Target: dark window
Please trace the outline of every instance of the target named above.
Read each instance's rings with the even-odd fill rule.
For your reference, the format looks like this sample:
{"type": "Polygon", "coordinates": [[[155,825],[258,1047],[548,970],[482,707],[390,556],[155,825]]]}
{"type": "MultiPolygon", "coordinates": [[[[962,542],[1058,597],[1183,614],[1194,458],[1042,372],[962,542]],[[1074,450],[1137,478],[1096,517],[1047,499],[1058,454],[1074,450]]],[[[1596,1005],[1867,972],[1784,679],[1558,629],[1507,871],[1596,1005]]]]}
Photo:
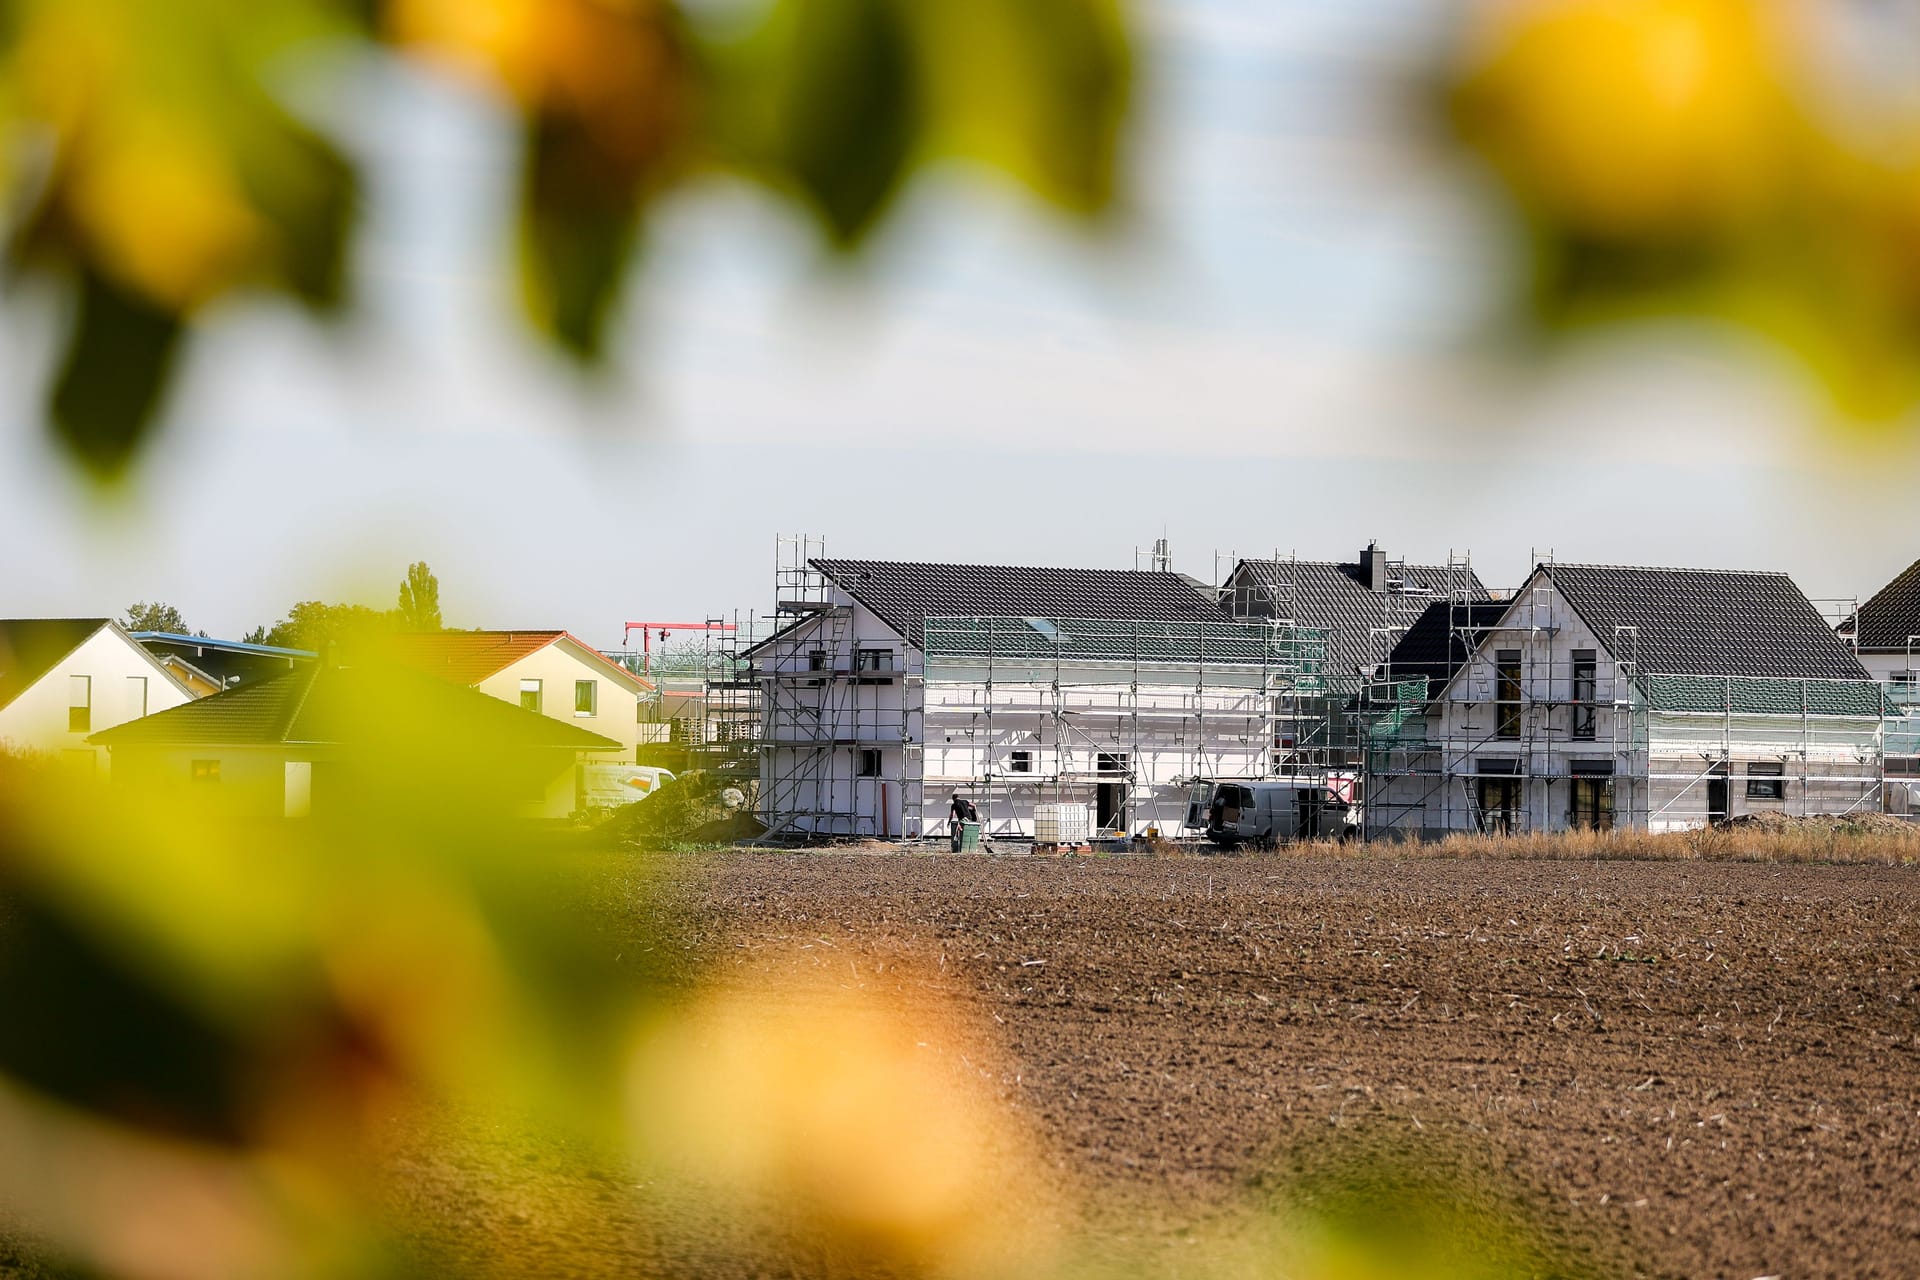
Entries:
{"type": "Polygon", "coordinates": [[[216,759],[192,760],[190,767],[190,777],[193,782],[219,783],[220,777],[220,761],[216,759]]]}
{"type": "Polygon", "coordinates": [[[1596,738],[1597,714],[1595,706],[1597,687],[1597,652],[1589,648],[1572,652],[1572,700],[1573,704],[1572,735],[1575,739],[1592,739],[1596,738]]]}
{"type": "Polygon", "coordinates": [[[1571,766],[1569,824],[1574,829],[1611,830],[1614,825],[1613,760],[1573,760],[1571,766]]]}
{"type": "Polygon", "coordinates": [[[857,666],[859,671],[892,671],[894,667],[894,654],[890,649],[880,648],[861,648],[857,655],[857,666]]]}
{"type": "Polygon", "coordinates": [[[858,752],[858,775],[862,777],[879,777],[881,770],[881,751],[876,748],[860,748],[858,752]]]}
{"type": "Polygon", "coordinates": [[[1029,750],[1015,750],[1010,753],[1009,768],[1011,772],[1020,773],[1031,773],[1033,766],[1033,753],[1029,750]]]}
{"type": "Polygon", "coordinates": [[[1784,764],[1779,762],[1754,762],[1747,765],[1746,797],[1750,799],[1785,800],[1784,764]]]}
{"type": "Polygon", "coordinates": [[[808,651],[808,670],[813,671],[821,671],[827,668],[827,651],[822,648],[815,648],[808,651]]]}
{"type": "Polygon", "coordinates": [[[82,675],[70,676],[70,690],[68,728],[69,732],[85,733],[90,731],[91,715],[91,677],[82,675]]]}
{"type": "Polygon", "coordinates": [[[1522,780],[1514,775],[1481,776],[1476,779],[1481,829],[1484,833],[1506,835],[1515,832],[1521,802],[1522,780]]]}
{"type": "Polygon", "coordinates": [[[1513,739],[1520,737],[1522,684],[1521,677],[1521,653],[1517,650],[1500,650],[1496,652],[1497,684],[1496,692],[1497,714],[1497,737],[1513,739]]]}

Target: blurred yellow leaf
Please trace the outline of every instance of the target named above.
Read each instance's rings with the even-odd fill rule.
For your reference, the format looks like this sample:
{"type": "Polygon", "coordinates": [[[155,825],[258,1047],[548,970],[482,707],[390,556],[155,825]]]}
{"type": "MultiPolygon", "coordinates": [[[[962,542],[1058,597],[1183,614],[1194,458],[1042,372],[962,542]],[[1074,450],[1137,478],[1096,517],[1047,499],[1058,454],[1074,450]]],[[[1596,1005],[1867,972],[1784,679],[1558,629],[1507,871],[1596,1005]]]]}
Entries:
{"type": "Polygon", "coordinates": [[[1467,72],[1456,92],[1461,126],[1522,194],[1556,218],[1592,234],[1681,236],[1753,219],[1780,197],[1787,172],[1782,157],[1794,116],[1778,82],[1767,6],[1744,0],[1541,0],[1493,7],[1471,44],[1467,72]]]}
{"type": "Polygon", "coordinates": [[[1909,107],[1867,88],[1836,95],[1831,71],[1816,69],[1808,51],[1822,23],[1844,20],[1834,8],[1743,0],[1485,0],[1475,7],[1449,73],[1447,109],[1460,138],[1490,165],[1519,212],[1531,288],[1525,320],[1545,331],[1680,312],[1736,324],[1777,344],[1821,380],[1834,407],[1855,422],[1896,423],[1920,400],[1920,225],[1914,214],[1914,156],[1920,153],[1920,126],[1909,107]]]}
{"type": "Polygon", "coordinates": [[[943,1022],[924,1002],[907,1011],[876,994],[825,982],[794,982],[777,975],[764,975],[751,986],[709,990],[691,1011],[654,1020],[638,1044],[629,1083],[629,1102],[641,1150],[662,1166],[708,1183],[750,1214],[757,1204],[787,1207],[814,1218],[848,1255],[871,1257],[882,1271],[964,1276],[1035,1275],[1059,1244],[1044,1227],[1045,1194],[1037,1184],[1031,1152],[961,1062],[953,1047],[926,1030],[943,1022]]]}

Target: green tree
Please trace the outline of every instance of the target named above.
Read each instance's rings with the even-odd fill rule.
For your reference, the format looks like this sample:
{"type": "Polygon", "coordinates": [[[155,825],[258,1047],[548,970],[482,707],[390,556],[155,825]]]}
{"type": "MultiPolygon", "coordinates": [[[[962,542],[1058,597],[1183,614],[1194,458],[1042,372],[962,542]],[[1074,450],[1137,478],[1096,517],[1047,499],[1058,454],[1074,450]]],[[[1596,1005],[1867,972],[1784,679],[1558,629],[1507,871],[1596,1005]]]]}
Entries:
{"type": "Polygon", "coordinates": [[[368,606],[355,604],[331,604],[320,601],[305,601],[293,605],[285,618],[266,631],[257,643],[321,652],[335,642],[391,629],[391,615],[368,606]]]}
{"type": "Polygon", "coordinates": [[[403,630],[418,631],[438,631],[444,629],[440,610],[438,581],[426,562],[420,561],[410,565],[399,589],[397,607],[395,613],[398,626],[403,630]]]}
{"type": "Polygon", "coordinates": [[[121,624],[130,632],[162,632],[174,634],[189,634],[188,627],[177,607],[157,601],[151,603],[137,602],[128,609],[121,624]]]}

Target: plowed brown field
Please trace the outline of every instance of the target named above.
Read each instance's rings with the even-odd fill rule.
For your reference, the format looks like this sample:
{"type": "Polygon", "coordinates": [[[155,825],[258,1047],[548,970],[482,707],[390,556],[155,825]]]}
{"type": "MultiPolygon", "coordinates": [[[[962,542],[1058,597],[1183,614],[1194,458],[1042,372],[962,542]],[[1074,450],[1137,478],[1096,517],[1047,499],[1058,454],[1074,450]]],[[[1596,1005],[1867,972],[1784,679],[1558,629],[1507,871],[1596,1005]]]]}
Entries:
{"type": "Polygon", "coordinates": [[[1920,874],[1907,868],[1713,863],[1386,860],[1290,857],[1081,859],[744,854],[654,862],[693,972],[791,970],[896,993],[984,1038],[995,1089],[1035,1135],[1062,1184],[1081,1188],[1097,1233],[1164,1247],[1168,1272],[1191,1225],[1231,1214],[1250,1188],[1341,1140],[1450,1167],[1476,1164],[1511,1182],[1602,1274],[1757,1277],[1920,1276],[1920,874]]]}

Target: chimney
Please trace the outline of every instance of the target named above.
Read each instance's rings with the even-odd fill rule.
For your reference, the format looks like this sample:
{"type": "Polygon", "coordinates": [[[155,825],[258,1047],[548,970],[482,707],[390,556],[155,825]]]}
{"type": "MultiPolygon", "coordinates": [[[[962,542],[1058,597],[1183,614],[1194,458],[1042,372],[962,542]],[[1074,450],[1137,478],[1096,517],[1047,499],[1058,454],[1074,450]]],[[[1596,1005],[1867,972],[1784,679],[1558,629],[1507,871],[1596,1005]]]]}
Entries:
{"type": "Polygon", "coordinates": [[[1387,554],[1377,546],[1377,542],[1371,540],[1361,555],[1362,578],[1365,586],[1370,590],[1376,592],[1384,592],[1387,588],[1387,554]]]}

